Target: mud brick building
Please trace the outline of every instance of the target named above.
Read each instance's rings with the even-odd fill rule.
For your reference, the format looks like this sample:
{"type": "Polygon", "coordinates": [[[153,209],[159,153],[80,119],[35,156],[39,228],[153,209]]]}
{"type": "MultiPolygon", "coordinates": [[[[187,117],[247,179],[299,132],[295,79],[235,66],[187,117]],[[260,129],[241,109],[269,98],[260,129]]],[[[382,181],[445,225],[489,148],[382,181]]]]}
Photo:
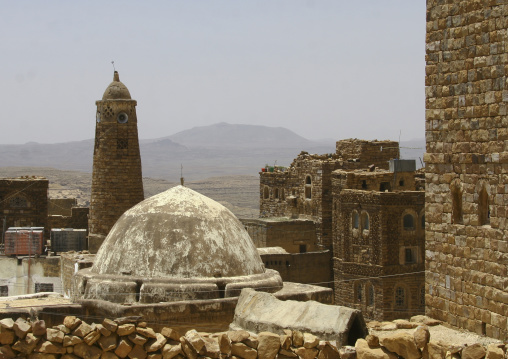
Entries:
{"type": "Polygon", "coordinates": [[[506,205],[508,201],[508,141],[508,120],[507,116],[508,86],[506,75],[508,70],[508,4],[504,1],[469,1],[451,0],[445,1],[427,0],[426,73],[426,210],[427,229],[426,238],[426,314],[461,328],[504,340],[508,340],[508,226],[506,205]]]}
{"type": "Polygon", "coordinates": [[[316,230],[314,222],[310,220],[300,219],[295,220],[285,217],[269,217],[271,218],[248,219],[241,219],[256,247],[258,248],[273,247],[282,247],[289,253],[303,253],[315,251],[318,249],[316,245],[316,230]]]}
{"type": "Polygon", "coordinates": [[[77,199],[73,198],[49,198],[48,207],[48,225],[50,229],[58,228],[88,229],[88,221],[89,207],[78,207],[77,199]]]}
{"type": "Polygon", "coordinates": [[[12,227],[44,227],[46,237],[49,238],[49,231],[47,226],[48,220],[48,190],[49,182],[46,178],[40,177],[25,176],[17,178],[4,178],[0,179],[0,213],[2,221],[0,222],[3,228],[3,220],[5,220],[5,229],[12,227]]]}
{"type": "Polygon", "coordinates": [[[138,137],[136,109],[137,102],[132,100],[128,89],[119,79],[119,74],[115,71],[113,81],[106,90],[101,101],[97,101],[96,127],[89,223],[89,250],[95,254],[114,224],[124,212],[144,199],[141,169],[141,161],[138,137]]]}
{"type": "MultiPolygon", "coordinates": [[[[425,245],[425,179],[423,171],[416,171],[415,161],[399,160],[399,144],[392,141],[369,141],[350,139],[337,142],[335,154],[312,155],[302,152],[287,169],[260,173],[260,218],[256,223],[248,223],[247,227],[254,241],[274,243],[278,246],[289,249],[295,240],[303,241],[302,234],[296,236],[287,224],[303,219],[315,222],[316,249],[331,249],[334,257],[330,260],[313,263],[324,273],[328,270],[333,276],[335,304],[361,309],[368,318],[383,320],[402,318],[424,313],[425,299],[424,251],[425,245]],[[287,231],[283,234],[267,225],[271,221],[287,231]]],[[[268,259],[267,265],[284,273],[288,263],[280,253],[280,261],[275,254],[268,259]]]]}
{"type": "Polygon", "coordinates": [[[391,320],[399,318],[405,318],[424,313],[425,299],[424,273],[425,223],[424,213],[425,195],[422,186],[421,173],[358,170],[354,171],[337,170],[332,173],[333,202],[334,252],[333,258],[335,293],[335,303],[359,309],[369,318],[380,320],[391,320]]]}
{"type": "Polygon", "coordinates": [[[369,141],[354,139],[349,139],[336,142],[336,152],[332,154],[314,155],[303,152],[297,156],[289,168],[282,171],[266,172],[260,172],[260,217],[287,217],[312,219],[316,224],[317,245],[322,249],[332,249],[332,212],[331,177],[333,171],[339,169],[351,170],[373,166],[388,170],[388,161],[399,156],[399,147],[397,142],[389,141],[369,141]]]}

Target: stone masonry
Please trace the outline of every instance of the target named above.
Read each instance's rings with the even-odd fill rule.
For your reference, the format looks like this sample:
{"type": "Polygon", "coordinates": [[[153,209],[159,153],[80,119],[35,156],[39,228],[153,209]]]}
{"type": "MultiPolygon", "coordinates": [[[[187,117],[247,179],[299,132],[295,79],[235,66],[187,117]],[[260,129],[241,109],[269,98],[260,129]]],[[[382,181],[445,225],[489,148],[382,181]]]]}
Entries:
{"type": "Polygon", "coordinates": [[[394,158],[398,158],[399,152],[398,143],[393,141],[369,141],[354,139],[337,141],[336,153],[320,155],[315,155],[304,152],[300,153],[290,166],[286,169],[260,173],[260,217],[283,217],[304,218],[314,220],[316,224],[317,245],[323,249],[331,249],[332,243],[332,216],[331,175],[333,171],[339,169],[352,170],[362,168],[366,168],[371,165],[384,169],[388,169],[388,161],[394,158]]]}
{"type": "Polygon", "coordinates": [[[49,239],[49,230],[47,226],[48,216],[48,191],[49,181],[42,177],[27,176],[18,178],[6,178],[0,179],[0,210],[1,218],[5,220],[5,229],[12,227],[45,227],[45,237],[49,239]]]}
{"type": "Polygon", "coordinates": [[[508,119],[507,115],[508,85],[506,76],[508,69],[508,3],[497,0],[427,0],[426,74],[426,211],[427,228],[426,239],[426,311],[428,315],[445,321],[452,325],[495,338],[508,340],[508,223],[507,219],[508,187],[508,119]]]}
{"type": "Polygon", "coordinates": [[[131,99],[130,93],[124,84],[120,82],[118,73],[115,72],[113,81],[105,91],[102,101],[97,101],[97,115],[90,208],[89,229],[89,250],[95,254],[116,221],[125,211],[144,199],[141,169],[141,162],[138,137],[136,109],[137,102],[131,99]]]}

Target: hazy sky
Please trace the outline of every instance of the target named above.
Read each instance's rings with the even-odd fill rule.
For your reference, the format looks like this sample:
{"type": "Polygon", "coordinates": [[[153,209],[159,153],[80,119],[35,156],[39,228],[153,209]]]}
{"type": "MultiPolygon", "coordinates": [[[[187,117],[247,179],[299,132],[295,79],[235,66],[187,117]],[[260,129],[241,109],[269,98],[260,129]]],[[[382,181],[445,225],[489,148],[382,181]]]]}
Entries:
{"type": "Polygon", "coordinates": [[[0,1],[0,42],[1,50],[0,83],[1,115],[0,144],[30,142],[52,143],[94,138],[96,100],[100,100],[113,75],[112,60],[134,99],[138,101],[137,112],[140,137],[145,139],[167,136],[189,128],[222,122],[286,127],[307,138],[329,138],[398,139],[401,130],[403,140],[424,137],[425,0],[221,0],[137,1],[0,1]]]}

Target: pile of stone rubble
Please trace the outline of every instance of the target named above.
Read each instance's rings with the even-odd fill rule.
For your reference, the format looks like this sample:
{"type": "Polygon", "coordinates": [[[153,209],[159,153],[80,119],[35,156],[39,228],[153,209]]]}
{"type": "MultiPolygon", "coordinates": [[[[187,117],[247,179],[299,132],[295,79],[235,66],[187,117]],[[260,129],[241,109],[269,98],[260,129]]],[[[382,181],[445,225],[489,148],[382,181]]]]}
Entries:
{"type": "MultiPolygon", "coordinates": [[[[346,359],[361,358],[425,358],[502,359],[507,358],[506,352],[508,344],[495,343],[484,346],[478,343],[460,346],[431,342],[429,327],[422,322],[417,324],[404,321],[393,321],[394,329],[406,325],[411,331],[393,331],[385,335],[370,334],[364,339],[358,339],[355,346],[345,346],[337,348],[334,341],[323,341],[314,335],[294,330],[284,330],[284,334],[265,332],[255,334],[242,330],[214,333],[201,333],[193,329],[188,331],[182,336],[175,329],[164,327],[158,333],[138,317],[119,318],[114,320],[104,319],[101,324],[89,324],[82,320],[73,316],[67,316],[60,325],[47,329],[44,320],[6,319],[0,320],[0,358],[12,358],[25,357],[31,359],[100,359],[131,358],[129,359],[236,358],[252,359],[259,358],[346,359]]],[[[374,323],[371,327],[372,333],[383,329],[386,323],[374,323]]]]}

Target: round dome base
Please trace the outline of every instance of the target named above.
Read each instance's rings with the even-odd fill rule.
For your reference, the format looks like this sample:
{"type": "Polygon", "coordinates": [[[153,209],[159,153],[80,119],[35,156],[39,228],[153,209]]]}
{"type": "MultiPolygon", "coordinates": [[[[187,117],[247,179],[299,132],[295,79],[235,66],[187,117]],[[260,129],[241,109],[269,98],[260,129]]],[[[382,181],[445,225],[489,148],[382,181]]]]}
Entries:
{"type": "Polygon", "coordinates": [[[74,281],[74,287],[73,294],[82,299],[95,299],[118,303],[138,303],[142,304],[177,301],[226,298],[238,296],[243,288],[251,288],[261,291],[273,293],[279,290],[284,286],[278,271],[266,269],[265,273],[233,277],[205,278],[151,278],[131,276],[128,272],[122,275],[95,274],[88,269],[84,269],[75,274],[74,281]]]}

